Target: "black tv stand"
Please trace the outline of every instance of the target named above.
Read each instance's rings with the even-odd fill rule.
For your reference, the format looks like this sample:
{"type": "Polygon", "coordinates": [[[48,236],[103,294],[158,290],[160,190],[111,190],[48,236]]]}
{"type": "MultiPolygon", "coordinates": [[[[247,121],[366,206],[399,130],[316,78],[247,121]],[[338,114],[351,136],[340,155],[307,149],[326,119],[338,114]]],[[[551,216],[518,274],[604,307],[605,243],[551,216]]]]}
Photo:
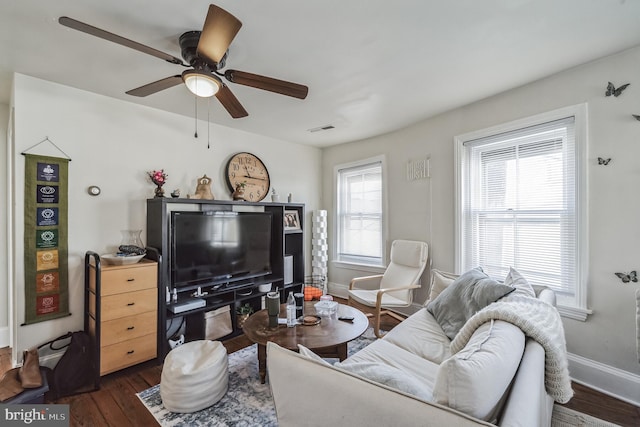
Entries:
{"type": "Polygon", "coordinates": [[[258,290],[259,284],[272,283],[272,288],[280,292],[281,301],[284,303],[289,292],[301,292],[304,284],[305,204],[277,203],[261,203],[174,198],[155,198],[147,200],[147,246],[156,248],[166,261],[170,248],[170,212],[183,210],[220,211],[261,210],[271,213],[272,219],[271,252],[271,272],[250,277],[235,278],[232,277],[175,289],[179,302],[191,297],[199,287],[204,295],[197,296],[206,303],[201,307],[192,306],[183,312],[172,305],[173,291],[169,262],[163,262],[160,268],[158,280],[159,292],[159,331],[158,356],[161,361],[170,350],[166,324],[185,324],[185,341],[204,339],[206,313],[226,306],[230,307],[232,323],[232,333],[219,339],[226,339],[242,334],[242,330],[237,324],[235,313],[238,307],[249,304],[254,311],[262,310],[265,293],[258,290]],[[284,211],[296,211],[300,220],[301,230],[284,230],[284,211]],[[284,255],[293,256],[292,282],[284,284],[284,255]],[[169,298],[167,303],[167,289],[169,289],[169,298]]]}

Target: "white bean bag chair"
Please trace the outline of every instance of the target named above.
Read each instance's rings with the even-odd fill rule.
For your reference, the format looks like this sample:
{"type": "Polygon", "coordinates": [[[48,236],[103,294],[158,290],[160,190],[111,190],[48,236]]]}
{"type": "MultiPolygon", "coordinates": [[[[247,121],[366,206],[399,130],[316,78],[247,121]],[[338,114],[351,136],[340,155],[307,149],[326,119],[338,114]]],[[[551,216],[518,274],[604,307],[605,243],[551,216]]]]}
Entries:
{"type": "Polygon", "coordinates": [[[226,349],[219,341],[200,340],[187,343],[175,348],[169,352],[165,360],[161,376],[160,392],[164,407],[169,411],[181,413],[189,413],[201,410],[214,404],[220,400],[226,392],[228,387],[228,358],[226,349]]]}

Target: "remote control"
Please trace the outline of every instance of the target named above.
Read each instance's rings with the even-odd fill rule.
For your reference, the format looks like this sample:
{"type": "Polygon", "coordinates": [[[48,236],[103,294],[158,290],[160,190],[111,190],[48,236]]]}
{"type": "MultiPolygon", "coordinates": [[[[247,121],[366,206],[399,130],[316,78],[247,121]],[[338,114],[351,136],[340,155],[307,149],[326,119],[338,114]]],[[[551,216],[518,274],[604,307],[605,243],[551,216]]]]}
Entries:
{"type": "Polygon", "coordinates": [[[344,317],[339,317],[338,320],[350,322],[353,322],[354,318],[355,317],[349,316],[342,316],[344,317]]]}

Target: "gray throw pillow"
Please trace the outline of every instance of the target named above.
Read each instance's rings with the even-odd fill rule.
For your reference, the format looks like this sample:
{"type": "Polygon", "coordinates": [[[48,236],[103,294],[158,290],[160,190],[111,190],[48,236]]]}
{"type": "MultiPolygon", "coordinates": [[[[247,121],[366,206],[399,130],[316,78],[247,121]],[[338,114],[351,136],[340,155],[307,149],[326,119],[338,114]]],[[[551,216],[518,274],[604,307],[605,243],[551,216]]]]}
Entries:
{"type": "Polygon", "coordinates": [[[465,273],[459,277],[449,286],[445,289],[432,301],[427,305],[427,309],[435,318],[449,339],[453,340],[456,335],[466,322],[470,318],[478,311],[513,291],[512,287],[502,284],[490,278],[481,268],[477,267],[465,273]]]}

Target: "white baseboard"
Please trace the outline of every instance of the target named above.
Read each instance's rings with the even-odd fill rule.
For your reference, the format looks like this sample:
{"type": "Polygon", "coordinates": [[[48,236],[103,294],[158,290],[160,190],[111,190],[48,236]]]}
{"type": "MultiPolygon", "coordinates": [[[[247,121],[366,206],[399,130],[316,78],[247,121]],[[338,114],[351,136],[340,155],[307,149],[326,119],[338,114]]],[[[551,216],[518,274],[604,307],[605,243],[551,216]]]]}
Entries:
{"type": "Polygon", "coordinates": [[[9,337],[10,336],[9,331],[10,333],[8,326],[4,326],[6,327],[0,327],[0,348],[2,348],[10,346],[10,342],[9,337]]]}
{"type": "Polygon", "coordinates": [[[640,406],[640,376],[635,374],[594,361],[572,353],[568,353],[569,370],[572,380],[578,383],[618,399],[632,404],[636,406],[640,406]]]}
{"type": "Polygon", "coordinates": [[[329,294],[337,297],[347,299],[348,295],[348,286],[346,285],[341,284],[333,282],[328,282],[328,287],[327,289],[329,294]]]}
{"type": "MultiPolygon", "coordinates": [[[[638,375],[594,361],[572,353],[568,353],[569,370],[572,380],[602,393],[640,407],[640,375],[638,375]]],[[[348,286],[333,282],[328,282],[328,293],[341,298],[347,298],[348,286]]],[[[412,307],[406,309],[415,312],[422,307],[414,303],[412,307]]],[[[412,314],[408,312],[404,314],[412,314]]]]}

